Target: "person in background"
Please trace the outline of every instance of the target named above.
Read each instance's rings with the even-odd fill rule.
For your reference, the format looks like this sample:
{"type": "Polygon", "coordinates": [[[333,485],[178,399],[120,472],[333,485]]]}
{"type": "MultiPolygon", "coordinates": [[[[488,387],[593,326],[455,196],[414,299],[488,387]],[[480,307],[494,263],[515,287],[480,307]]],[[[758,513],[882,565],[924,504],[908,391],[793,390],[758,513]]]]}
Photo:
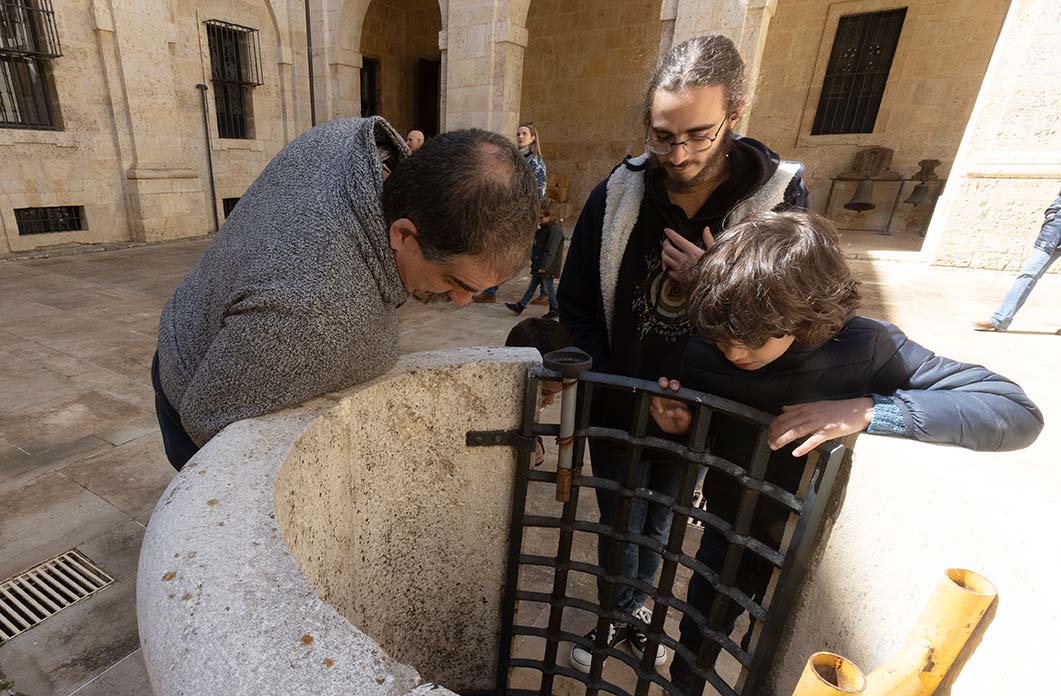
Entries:
{"type": "MultiPolygon", "coordinates": [[[[570,346],[570,338],[565,328],[556,321],[543,318],[530,318],[522,321],[512,328],[506,339],[505,346],[510,347],[526,347],[535,348],[543,357],[550,352],[570,346]]],[[[541,381],[541,394],[538,408],[543,409],[554,404],[557,396],[563,390],[560,381],[541,381]]],[[[544,449],[542,438],[538,437],[536,441],[535,458],[535,467],[544,463],[544,449]]]]}
{"type": "MultiPolygon", "coordinates": [[[[1017,384],[979,365],[962,363],[936,354],[913,341],[892,324],[856,315],[860,302],[858,287],[843,257],[836,231],[826,219],[804,213],[762,213],[747,218],[708,248],[692,279],[688,313],[698,335],[689,341],[681,361],[673,367],[682,379],[659,378],[660,386],[677,392],[682,386],[745,404],[776,415],[766,434],[771,453],[766,472],[767,482],[795,494],[804,471],[802,458],[823,442],[862,432],[958,446],[977,451],[1011,451],[1031,445],[1043,428],[1043,415],[1017,384]]],[[[708,435],[711,453],[733,462],[749,462],[760,438],[758,427],[715,413],[708,435]]],[[[707,512],[727,521],[735,519],[744,489],[733,477],[712,469],[703,483],[707,512]]],[[[779,549],[789,510],[762,498],[752,523],[751,537],[779,549]]],[[[755,554],[745,553],[735,584],[750,600],[763,602],[774,567],[755,554]]],[[[693,416],[683,401],[652,397],[650,413],[661,430],[670,435],[687,434],[693,416]]],[[[695,559],[721,573],[729,541],[710,526],[705,529],[695,559]]],[[[717,593],[706,578],[695,573],[688,586],[687,602],[704,617],[710,615],[717,593]]],[[[699,696],[690,665],[679,652],[671,665],[670,678],[681,696],[699,696]]],[[[698,655],[704,638],[688,611],[680,623],[680,643],[698,655]]],[[[729,634],[744,608],[728,601],[722,632],[729,634]]],[[[721,650],[716,643],[709,648],[711,663],[721,650]]]]}
{"type": "Polygon", "coordinates": [[[549,310],[544,319],[555,319],[558,315],[558,306],[551,273],[563,244],[563,230],[556,218],[560,204],[550,198],[545,198],[542,208],[542,221],[535,238],[531,259],[531,275],[526,292],[518,303],[506,303],[506,307],[518,315],[522,314],[538,287],[548,296],[549,310]]]}
{"type": "MultiPolygon", "coordinates": [[[[536,127],[531,123],[520,124],[517,130],[517,146],[525,158],[533,173],[541,201],[544,202],[546,197],[547,177],[547,169],[541,154],[541,149],[536,127]]],[[[495,303],[498,286],[493,286],[476,295],[473,300],[480,303],[495,303]]]]}
{"type": "Polygon", "coordinates": [[[414,153],[420,149],[425,143],[425,135],[419,130],[414,130],[410,131],[406,137],[406,142],[408,146],[410,153],[414,153]]]}
{"type": "MultiPolygon", "coordinates": [[[[1058,196],[1046,209],[1044,220],[1031,252],[1018,276],[997,311],[987,321],[975,321],[972,328],[977,331],[996,332],[1007,331],[1016,313],[1025,303],[1038,281],[1061,255],[1061,217],[1057,216],[1061,208],[1061,191],[1058,196]]],[[[1061,328],[1054,333],[1061,336],[1061,328]]]]}

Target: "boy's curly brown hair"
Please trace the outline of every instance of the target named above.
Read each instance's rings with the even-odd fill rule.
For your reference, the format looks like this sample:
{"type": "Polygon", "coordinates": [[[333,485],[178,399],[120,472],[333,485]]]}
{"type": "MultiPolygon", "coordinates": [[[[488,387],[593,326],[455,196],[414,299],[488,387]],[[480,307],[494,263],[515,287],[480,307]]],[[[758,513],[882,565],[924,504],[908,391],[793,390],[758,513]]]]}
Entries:
{"type": "Polygon", "coordinates": [[[792,334],[801,343],[820,343],[834,336],[860,306],[859,283],[852,277],[838,244],[839,237],[833,225],[823,217],[803,212],[766,213],[754,214],[730,229],[708,249],[693,271],[688,313],[691,323],[704,338],[714,343],[735,344],[754,349],[763,345],[767,339],[792,334]]]}

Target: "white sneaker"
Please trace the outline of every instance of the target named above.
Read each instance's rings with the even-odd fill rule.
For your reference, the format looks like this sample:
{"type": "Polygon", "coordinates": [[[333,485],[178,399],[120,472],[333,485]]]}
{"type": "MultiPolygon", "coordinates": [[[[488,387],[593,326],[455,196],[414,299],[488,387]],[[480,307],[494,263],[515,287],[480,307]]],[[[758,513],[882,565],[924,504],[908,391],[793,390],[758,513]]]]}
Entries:
{"type": "MultiPolygon", "coordinates": [[[[590,672],[593,656],[592,651],[578,644],[572,644],[570,659],[571,666],[586,675],[590,672]]],[[[624,624],[609,623],[608,647],[615,647],[628,639],[630,628],[624,624]]],[[[596,640],[596,627],[584,636],[594,644],[596,640]]]]}
{"type": "MultiPolygon", "coordinates": [[[[631,626],[629,630],[629,636],[628,640],[631,651],[638,659],[643,659],[648,640],[647,636],[636,626],[631,626]]],[[[634,617],[642,621],[646,624],[650,624],[652,619],[652,612],[647,607],[643,606],[634,612],[634,617]]],[[[667,660],[667,649],[663,644],[658,644],[655,659],[655,666],[663,665],[667,660]]]]}

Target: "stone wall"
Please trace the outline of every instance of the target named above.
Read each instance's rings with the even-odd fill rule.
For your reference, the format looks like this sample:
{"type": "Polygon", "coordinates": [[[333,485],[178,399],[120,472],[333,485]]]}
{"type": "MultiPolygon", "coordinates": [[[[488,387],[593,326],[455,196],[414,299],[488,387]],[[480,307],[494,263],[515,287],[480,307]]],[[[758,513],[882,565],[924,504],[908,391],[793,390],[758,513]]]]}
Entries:
{"type": "Polygon", "coordinates": [[[528,42],[524,64],[520,120],[536,124],[543,146],[543,153],[549,172],[569,177],[569,199],[577,212],[594,186],[628,153],[639,154],[644,150],[639,110],[647,81],[656,63],[660,38],[660,0],[587,0],[574,5],[563,0],[533,0],[527,18],[528,42]]]}
{"type": "MultiPolygon", "coordinates": [[[[936,171],[941,178],[948,175],[978,92],[1008,5],[1008,0],[856,0],[826,4],[817,0],[779,0],[768,30],[748,131],[787,158],[804,161],[814,209],[823,213],[831,178],[846,171],[859,148],[882,145],[896,151],[892,169],[908,177],[917,172],[920,159],[938,159],[943,163],[936,171]],[[817,135],[810,134],[840,16],[893,9],[908,8],[873,134],[817,135]]],[[[839,184],[829,214],[845,227],[881,228],[896,194],[896,184],[875,185],[876,211],[859,215],[841,209],[855,191],[851,184],[839,184]]],[[[898,232],[908,228],[924,230],[928,220],[928,207],[899,206],[892,228],[898,232]]],[[[914,184],[907,184],[901,197],[908,196],[914,184]]]]}
{"type": "Polygon", "coordinates": [[[61,118],[61,130],[0,129],[0,224],[6,241],[0,251],[20,251],[57,244],[161,240],[208,234],[214,227],[201,98],[197,84],[207,84],[207,125],[210,130],[218,211],[224,198],[240,197],[267,162],[288,142],[310,126],[304,19],[301,3],[290,0],[202,0],[193,3],[129,2],[122,0],[57,0],[53,4],[63,56],[50,61],[61,118]],[[205,21],[213,19],[258,29],[263,84],[252,89],[254,139],[218,139],[205,21]],[[18,236],[14,208],[83,204],[87,231],[18,236]]]}
{"type": "MultiPolygon", "coordinates": [[[[1055,87],[1061,79],[1061,4],[1044,0],[1014,0],[959,152],[948,188],[940,202],[926,240],[925,255],[935,264],[1016,270],[1021,267],[1042,222],[1044,208],[1057,196],[1061,181],[1061,92],[1055,87]]],[[[1056,263],[1053,272],[1061,272],[1056,263]]]]}

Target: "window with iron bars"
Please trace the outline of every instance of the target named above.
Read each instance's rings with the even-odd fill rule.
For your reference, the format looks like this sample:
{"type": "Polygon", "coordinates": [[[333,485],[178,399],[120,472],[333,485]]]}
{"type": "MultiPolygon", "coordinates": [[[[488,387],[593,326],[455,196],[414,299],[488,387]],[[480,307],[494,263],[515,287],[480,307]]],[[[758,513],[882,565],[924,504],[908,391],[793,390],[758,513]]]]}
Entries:
{"type": "Polygon", "coordinates": [[[238,197],[222,198],[223,212],[223,216],[227,219],[235,208],[241,198],[238,197]]]}
{"type": "Polygon", "coordinates": [[[51,0],[0,0],[0,127],[28,129],[60,129],[61,125],[51,68],[51,60],[62,55],[51,0]]]}
{"type": "Polygon", "coordinates": [[[907,10],[903,8],[897,10],[849,15],[840,18],[812,128],[812,135],[862,133],[873,132],[893,59],[907,10]]]}
{"type": "Polygon", "coordinates": [[[19,235],[45,234],[50,233],[78,231],[86,229],[84,214],[84,208],[80,206],[53,206],[49,207],[38,207],[15,209],[15,217],[19,235]]]}
{"type": "Polygon", "coordinates": [[[263,85],[259,37],[256,29],[214,20],[205,21],[207,32],[219,138],[254,139],[252,88],[263,85]]]}

